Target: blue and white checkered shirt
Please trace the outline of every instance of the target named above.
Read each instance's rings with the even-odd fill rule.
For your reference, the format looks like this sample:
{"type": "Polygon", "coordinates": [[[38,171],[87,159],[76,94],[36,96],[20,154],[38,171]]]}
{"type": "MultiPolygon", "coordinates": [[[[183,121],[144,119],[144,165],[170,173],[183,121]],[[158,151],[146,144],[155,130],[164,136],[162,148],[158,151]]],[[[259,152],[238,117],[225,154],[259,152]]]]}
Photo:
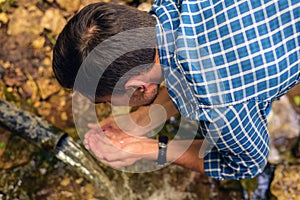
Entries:
{"type": "Polygon", "coordinates": [[[172,99],[183,116],[190,119],[199,121],[201,131],[209,143],[204,159],[204,165],[206,174],[217,179],[240,179],[253,177],[262,171],[266,165],[269,152],[269,143],[266,116],[272,102],[280,97],[299,82],[300,44],[300,0],[161,0],[156,0],[150,12],[157,18],[157,36],[160,59],[163,69],[167,88],[172,99]]]}

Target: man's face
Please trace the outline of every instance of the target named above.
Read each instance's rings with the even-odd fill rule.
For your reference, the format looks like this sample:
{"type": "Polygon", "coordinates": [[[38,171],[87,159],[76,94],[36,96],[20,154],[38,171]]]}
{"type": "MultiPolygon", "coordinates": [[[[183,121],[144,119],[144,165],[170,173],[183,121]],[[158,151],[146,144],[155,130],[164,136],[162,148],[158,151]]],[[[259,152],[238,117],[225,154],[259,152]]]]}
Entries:
{"type": "Polygon", "coordinates": [[[120,95],[116,95],[101,97],[96,97],[95,99],[95,103],[110,103],[114,106],[139,106],[148,105],[152,103],[154,101],[158,94],[158,89],[159,85],[157,84],[150,84],[143,88],[132,88],[128,89],[126,94],[120,95]]]}

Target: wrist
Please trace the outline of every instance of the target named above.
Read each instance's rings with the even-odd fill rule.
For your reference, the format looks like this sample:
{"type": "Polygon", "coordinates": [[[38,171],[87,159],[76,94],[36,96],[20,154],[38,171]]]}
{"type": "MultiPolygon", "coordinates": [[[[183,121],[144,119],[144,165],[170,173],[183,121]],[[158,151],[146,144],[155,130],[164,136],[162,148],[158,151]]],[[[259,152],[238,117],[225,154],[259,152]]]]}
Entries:
{"type": "Polygon", "coordinates": [[[146,137],[141,139],[141,144],[143,148],[143,159],[151,160],[155,160],[157,159],[158,147],[158,141],[154,139],[146,138],[146,137]]]}
{"type": "MultiPolygon", "coordinates": [[[[157,120],[154,120],[149,117],[150,115],[149,110],[149,106],[145,106],[147,107],[140,108],[139,111],[140,112],[133,112],[131,116],[131,118],[135,125],[137,125],[135,129],[134,130],[137,134],[135,135],[145,135],[151,133],[152,136],[158,132],[156,128],[158,128],[161,124],[165,122],[163,118],[163,120],[159,119],[160,116],[158,116],[152,117],[157,120]]],[[[160,128],[159,129],[160,131],[160,128]]]]}

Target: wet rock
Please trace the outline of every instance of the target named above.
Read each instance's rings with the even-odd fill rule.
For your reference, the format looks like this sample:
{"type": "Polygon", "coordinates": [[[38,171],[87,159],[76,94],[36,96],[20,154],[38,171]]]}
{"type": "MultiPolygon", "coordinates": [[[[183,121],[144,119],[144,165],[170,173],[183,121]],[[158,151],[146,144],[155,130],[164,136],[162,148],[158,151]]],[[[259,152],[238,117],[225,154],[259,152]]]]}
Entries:
{"type": "Polygon", "coordinates": [[[274,102],[272,106],[272,110],[268,117],[268,126],[270,137],[271,147],[277,149],[272,149],[273,152],[270,155],[269,161],[273,161],[278,162],[285,158],[281,157],[282,158],[278,159],[278,155],[284,153],[293,149],[297,142],[297,139],[299,135],[300,126],[299,121],[299,117],[293,108],[286,96],[284,96],[278,101],[274,102]],[[274,157],[270,157],[273,155],[274,157]]]}
{"type": "Polygon", "coordinates": [[[300,166],[298,165],[291,166],[287,165],[278,165],[275,171],[275,175],[273,180],[271,184],[271,193],[279,200],[295,199],[300,199],[300,176],[299,172],[300,170],[300,166]]]}
{"type": "Polygon", "coordinates": [[[33,5],[26,9],[23,7],[18,7],[9,18],[8,28],[7,33],[9,35],[17,35],[23,33],[28,33],[36,35],[38,35],[43,32],[43,28],[44,27],[40,26],[40,20],[43,15],[43,12],[35,6],[33,5]]]}
{"type": "Polygon", "coordinates": [[[68,12],[74,12],[78,10],[80,6],[80,0],[56,0],[56,1],[59,5],[60,7],[64,9],[68,12]]]}
{"type": "Polygon", "coordinates": [[[269,163],[276,164],[280,163],[281,159],[280,154],[277,148],[273,146],[275,145],[271,144],[270,147],[270,151],[268,161],[269,163]]]}

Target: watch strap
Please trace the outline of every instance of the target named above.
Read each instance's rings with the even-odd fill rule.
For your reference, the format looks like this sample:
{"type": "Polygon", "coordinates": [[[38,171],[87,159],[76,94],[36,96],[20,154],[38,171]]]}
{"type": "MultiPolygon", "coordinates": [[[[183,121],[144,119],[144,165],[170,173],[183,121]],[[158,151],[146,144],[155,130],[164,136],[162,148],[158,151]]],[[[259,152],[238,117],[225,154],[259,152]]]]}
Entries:
{"type": "Polygon", "coordinates": [[[166,158],[168,143],[168,137],[166,136],[159,136],[158,147],[159,147],[158,154],[157,164],[161,166],[165,166],[166,164],[166,158]]]}

